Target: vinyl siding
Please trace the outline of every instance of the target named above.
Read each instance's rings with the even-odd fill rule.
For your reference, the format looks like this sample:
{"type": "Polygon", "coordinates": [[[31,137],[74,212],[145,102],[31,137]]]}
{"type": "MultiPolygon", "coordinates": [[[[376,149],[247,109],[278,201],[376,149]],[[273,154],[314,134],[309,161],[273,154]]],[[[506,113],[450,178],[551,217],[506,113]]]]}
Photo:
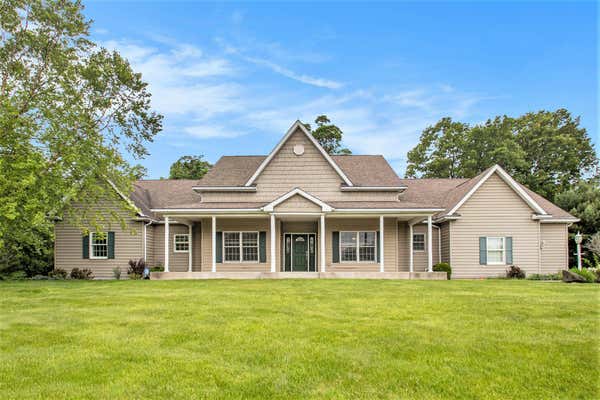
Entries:
{"type": "MultiPolygon", "coordinates": [[[[221,218],[217,217],[216,222],[217,231],[238,231],[263,231],[267,232],[266,237],[266,263],[254,262],[246,262],[238,263],[224,262],[215,264],[217,272],[266,272],[270,271],[270,234],[269,232],[270,222],[269,218],[234,218],[221,218]]],[[[210,218],[202,219],[203,228],[202,231],[202,271],[210,272],[212,268],[212,223],[210,218]]],[[[278,254],[278,245],[276,248],[276,254],[278,254]]],[[[276,224],[276,231],[280,231],[278,230],[276,224]]]]}
{"type": "Polygon", "coordinates": [[[404,221],[399,221],[397,224],[397,259],[398,271],[409,271],[410,268],[409,263],[409,249],[410,245],[409,240],[409,228],[408,224],[404,221]]]}
{"type": "Polygon", "coordinates": [[[450,256],[450,222],[446,222],[441,224],[440,228],[441,230],[441,248],[442,262],[451,263],[450,256]]]}
{"type": "Polygon", "coordinates": [[[505,275],[507,265],[479,265],[479,236],[513,236],[513,264],[519,266],[528,274],[538,272],[539,243],[538,232],[538,222],[531,219],[533,211],[529,207],[498,175],[494,174],[488,179],[458,211],[462,218],[452,222],[451,235],[451,258],[454,278],[473,278],[505,275]]]}
{"type": "MultiPolygon", "coordinates": [[[[417,224],[413,226],[413,234],[425,234],[425,247],[424,251],[413,251],[413,261],[414,271],[418,272],[423,271],[427,271],[428,267],[428,254],[427,249],[429,238],[427,234],[427,224],[417,224]]],[[[436,228],[432,228],[432,234],[433,238],[432,247],[433,265],[439,262],[439,234],[436,228]]],[[[408,234],[405,240],[410,241],[408,234]]],[[[410,243],[406,246],[409,247],[410,243]]]]}
{"type": "Polygon", "coordinates": [[[154,238],[155,226],[153,225],[147,225],[146,228],[146,261],[149,266],[155,266],[154,250],[155,244],[155,236],[154,238]]]}
{"type": "MultiPolygon", "coordinates": [[[[142,227],[142,222],[132,220],[133,215],[121,208],[120,200],[111,200],[102,201],[95,205],[94,209],[106,216],[109,210],[114,211],[127,221],[124,230],[119,222],[115,222],[103,224],[102,231],[115,231],[115,259],[84,259],[82,255],[82,234],[81,229],[73,225],[66,216],[64,221],[55,223],[55,267],[65,269],[68,273],[74,268],[86,268],[91,269],[96,279],[113,279],[113,268],[118,267],[122,270],[122,278],[126,278],[129,259],[138,259],[143,256],[142,227]]],[[[72,207],[78,208],[77,204],[72,207]]]]}
{"type": "Polygon", "coordinates": [[[208,192],[203,194],[203,201],[208,202],[222,201],[229,202],[263,202],[267,203],[298,187],[325,202],[332,201],[396,201],[398,194],[393,192],[340,192],[340,186],[343,180],[302,131],[298,130],[292,134],[267,166],[258,177],[255,182],[258,190],[254,193],[226,193],[208,192]],[[293,147],[300,144],[305,147],[305,153],[299,157],[293,153],[293,147]]]}
{"type": "MultiPolygon", "coordinates": [[[[188,234],[188,225],[174,224],[170,223],[169,226],[169,270],[172,272],[184,272],[188,271],[188,253],[174,252],[174,236],[177,234],[188,234]]],[[[155,264],[160,264],[164,265],[165,257],[164,258],[165,246],[164,236],[165,234],[165,224],[155,225],[154,237],[155,235],[154,256],[155,264]]],[[[200,250],[192,247],[192,257],[194,252],[200,250]]]]}
{"type": "Polygon", "coordinates": [[[541,264],[541,273],[547,274],[550,273],[556,273],[568,267],[568,229],[567,224],[547,224],[541,223],[541,237],[542,239],[541,254],[542,259],[541,264]]]}
{"type": "MultiPolygon", "coordinates": [[[[343,271],[358,272],[378,272],[380,268],[379,263],[375,262],[362,263],[358,262],[345,262],[333,263],[332,232],[337,231],[379,231],[379,218],[331,218],[326,220],[326,234],[325,238],[326,252],[326,267],[328,272],[339,272],[343,271]]],[[[384,218],[384,266],[386,272],[393,272],[397,271],[397,247],[396,218],[384,218]]]]}
{"type": "Polygon", "coordinates": [[[274,208],[274,212],[321,212],[322,210],[320,206],[305,198],[299,195],[294,195],[285,201],[274,208]]]}

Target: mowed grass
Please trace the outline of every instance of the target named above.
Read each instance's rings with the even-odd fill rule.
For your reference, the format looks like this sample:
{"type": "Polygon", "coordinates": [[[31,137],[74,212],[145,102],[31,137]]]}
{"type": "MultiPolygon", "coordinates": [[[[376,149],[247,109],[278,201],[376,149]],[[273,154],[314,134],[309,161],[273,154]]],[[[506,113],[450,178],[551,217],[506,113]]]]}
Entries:
{"type": "Polygon", "coordinates": [[[209,398],[440,398],[599,399],[599,286],[525,281],[456,281],[256,280],[252,281],[192,281],[30,282],[0,283],[0,398],[166,398],[170,399],[209,398]]]}

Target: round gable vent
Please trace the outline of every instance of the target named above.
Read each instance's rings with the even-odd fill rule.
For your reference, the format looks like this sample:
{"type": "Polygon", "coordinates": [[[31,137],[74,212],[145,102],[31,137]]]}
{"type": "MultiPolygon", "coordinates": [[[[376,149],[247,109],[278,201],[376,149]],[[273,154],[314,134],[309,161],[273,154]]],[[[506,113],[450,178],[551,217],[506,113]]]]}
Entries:
{"type": "Polygon", "coordinates": [[[302,144],[298,144],[293,147],[293,151],[295,155],[300,156],[304,154],[304,147],[302,144]]]}

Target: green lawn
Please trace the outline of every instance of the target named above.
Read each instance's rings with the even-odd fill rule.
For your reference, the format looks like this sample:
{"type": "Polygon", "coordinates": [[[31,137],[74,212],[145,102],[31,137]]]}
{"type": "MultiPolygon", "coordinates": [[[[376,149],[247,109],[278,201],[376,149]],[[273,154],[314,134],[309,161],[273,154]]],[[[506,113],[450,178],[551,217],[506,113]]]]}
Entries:
{"type": "Polygon", "coordinates": [[[169,398],[459,398],[586,399],[599,398],[599,285],[570,285],[554,282],[512,281],[499,280],[471,281],[256,280],[252,281],[218,281],[0,282],[0,398],[169,398]]]}

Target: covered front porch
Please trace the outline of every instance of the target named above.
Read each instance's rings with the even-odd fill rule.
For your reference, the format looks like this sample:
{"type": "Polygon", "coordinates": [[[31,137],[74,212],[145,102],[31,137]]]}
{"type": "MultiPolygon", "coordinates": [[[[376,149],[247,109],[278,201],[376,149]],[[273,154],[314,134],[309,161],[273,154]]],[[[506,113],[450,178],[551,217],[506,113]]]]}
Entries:
{"type": "Polygon", "coordinates": [[[164,272],[152,273],[152,279],[278,279],[295,278],[316,279],[343,278],[368,279],[445,279],[444,273],[434,273],[432,268],[438,253],[434,246],[434,226],[432,220],[433,211],[409,212],[375,212],[371,211],[351,212],[334,211],[324,212],[296,212],[259,210],[248,212],[214,212],[197,211],[174,211],[163,214],[163,228],[164,242],[163,257],[164,272]],[[425,237],[422,250],[413,251],[414,226],[419,226],[425,237]],[[186,254],[186,264],[181,261],[186,254]]]}

